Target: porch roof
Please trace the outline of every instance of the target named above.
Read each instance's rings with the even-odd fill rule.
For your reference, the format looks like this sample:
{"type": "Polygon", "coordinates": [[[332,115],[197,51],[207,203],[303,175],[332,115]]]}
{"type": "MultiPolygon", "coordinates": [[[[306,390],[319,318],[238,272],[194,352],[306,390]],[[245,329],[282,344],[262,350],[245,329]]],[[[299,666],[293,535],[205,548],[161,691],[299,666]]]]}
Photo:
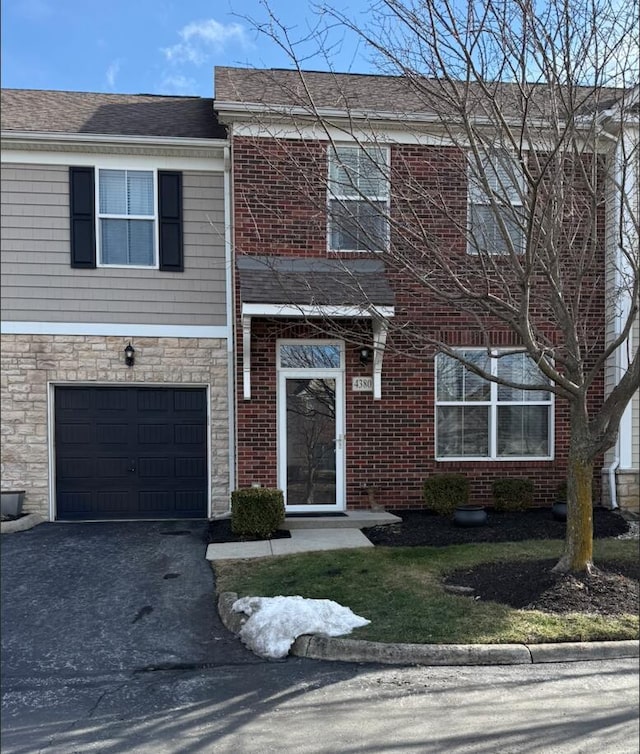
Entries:
{"type": "Polygon", "coordinates": [[[394,295],[385,273],[383,261],[376,259],[357,259],[297,258],[277,256],[238,255],[236,261],[240,284],[240,296],[243,304],[297,305],[303,307],[356,307],[366,311],[372,308],[394,306],[394,295]]]}
{"type": "Polygon", "coordinates": [[[237,255],[236,260],[242,306],[243,354],[243,393],[245,401],[251,399],[251,322],[253,317],[368,318],[372,320],[373,350],[373,398],[379,400],[381,396],[381,375],[389,318],[394,316],[394,294],[386,276],[383,262],[379,259],[310,258],[251,255],[237,255]]]}

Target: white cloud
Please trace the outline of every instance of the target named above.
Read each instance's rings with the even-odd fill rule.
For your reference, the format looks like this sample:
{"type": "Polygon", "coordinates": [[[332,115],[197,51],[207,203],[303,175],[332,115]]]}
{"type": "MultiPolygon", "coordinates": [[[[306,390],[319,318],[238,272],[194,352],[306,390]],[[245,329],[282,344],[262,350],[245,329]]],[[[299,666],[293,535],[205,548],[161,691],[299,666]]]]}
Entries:
{"type": "Polygon", "coordinates": [[[163,78],[161,86],[161,90],[163,94],[192,95],[197,94],[198,90],[198,84],[194,79],[181,75],[170,75],[163,78]]]}
{"type": "Polygon", "coordinates": [[[190,63],[196,65],[203,65],[211,54],[220,53],[228,43],[233,42],[237,43],[243,48],[248,46],[245,28],[241,25],[236,23],[225,25],[213,19],[209,19],[190,23],[177,32],[182,41],[162,50],[167,60],[172,63],[190,63]]]}
{"type": "Polygon", "coordinates": [[[107,69],[106,74],[106,78],[108,86],[112,89],[115,89],[116,78],[120,70],[121,66],[121,61],[118,59],[111,63],[107,69]]]}

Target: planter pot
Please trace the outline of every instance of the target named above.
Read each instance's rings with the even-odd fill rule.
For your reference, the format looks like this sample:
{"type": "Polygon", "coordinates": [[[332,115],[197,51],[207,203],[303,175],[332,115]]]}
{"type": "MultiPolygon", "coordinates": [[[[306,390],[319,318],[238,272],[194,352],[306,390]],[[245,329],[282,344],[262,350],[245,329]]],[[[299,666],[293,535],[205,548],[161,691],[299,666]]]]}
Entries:
{"type": "Polygon", "coordinates": [[[567,515],[567,502],[557,501],[552,504],[552,514],[554,518],[559,521],[566,521],[567,515]]]}
{"type": "Polygon", "coordinates": [[[487,521],[487,510],[482,506],[472,506],[458,506],[454,511],[454,523],[459,526],[472,527],[483,526],[487,521]]]}
{"type": "Polygon", "coordinates": [[[20,515],[22,511],[22,507],[25,494],[25,490],[19,491],[2,491],[0,494],[0,511],[2,516],[8,516],[15,517],[20,515]]]}

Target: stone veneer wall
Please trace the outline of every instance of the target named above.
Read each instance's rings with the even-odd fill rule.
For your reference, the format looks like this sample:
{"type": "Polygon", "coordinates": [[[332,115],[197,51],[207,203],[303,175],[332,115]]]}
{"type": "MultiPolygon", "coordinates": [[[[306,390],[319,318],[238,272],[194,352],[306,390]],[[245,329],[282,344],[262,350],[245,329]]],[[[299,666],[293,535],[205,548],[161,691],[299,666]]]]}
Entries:
{"type": "MultiPolygon", "coordinates": [[[[635,470],[622,470],[618,469],[616,472],[617,496],[617,501],[620,508],[624,510],[640,513],[640,473],[635,470]]],[[[606,507],[610,507],[609,482],[609,474],[604,470],[602,474],[603,498],[603,503],[606,507]]]]}
{"type": "Polygon", "coordinates": [[[229,427],[227,342],[223,339],[79,336],[3,335],[1,342],[1,392],[2,446],[1,459],[2,489],[25,489],[25,512],[37,512],[49,519],[48,383],[208,385],[210,396],[211,499],[213,512],[227,510],[229,505],[229,427]],[[136,350],[135,366],[125,366],[123,349],[130,339],[136,350]]]}

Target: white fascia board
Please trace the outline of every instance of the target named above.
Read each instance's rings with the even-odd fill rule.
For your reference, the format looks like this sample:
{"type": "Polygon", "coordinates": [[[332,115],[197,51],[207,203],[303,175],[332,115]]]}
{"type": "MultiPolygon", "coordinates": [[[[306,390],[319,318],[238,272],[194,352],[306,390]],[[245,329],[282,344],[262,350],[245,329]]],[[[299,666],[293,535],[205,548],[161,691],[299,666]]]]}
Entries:
{"type": "Polygon", "coordinates": [[[97,134],[60,133],[48,132],[29,132],[9,131],[1,131],[1,138],[7,147],[12,143],[39,144],[61,144],[77,145],[92,144],[139,145],[163,147],[208,149],[213,150],[223,150],[228,144],[227,139],[214,139],[179,137],[168,137],[137,135],[97,134]]]}
{"type": "Polygon", "coordinates": [[[58,322],[5,321],[0,323],[0,334],[39,335],[96,336],[149,337],[207,338],[218,339],[227,339],[231,337],[230,328],[226,326],[158,325],[113,323],[80,323],[58,322]]]}
{"type": "MultiPolygon", "coordinates": [[[[465,148],[469,147],[469,140],[462,132],[454,136],[450,135],[443,125],[431,124],[432,125],[408,124],[401,127],[397,122],[392,124],[378,123],[358,126],[352,122],[341,125],[336,122],[321,124],[317,122],[300,123],[283,121],[261,122],[260,121],[235,123],[232,128],[234,136],[250,138],[304,140],[343,143],[363,143],[374,142],[388,144],[401,144],[427,146],[465,148]]],[[[539,133],[522,142],[523,151],[532,149],[542,151],[553,147],[553,140],[544,138],[544,134],[539,133]]],[[[609,143],[598,142],[597,152],[607,153],[610,149],[609,143]]]]}
{"type": "Polygon", "coordinates": [[[242,315],[250,317],[297,317],[320,318],[370,318],[374,316],[387,318],[395,316],[394,306],[373,306],[367,308],[357,306],[323,305],[261,304],[251,303],[243,303],[242,308],[242,315]]]}
{"type": "Polygon", "coordinates": [[[150,152],[144,151],[140,152],[123,150],[111,152],[107,150],[103,151],[48,151],[3,149],[1,155],[1,163],[7,164],[51,165],[56,166],[82,165],[91,166],[97,165],[121,167],[125,165],[130,169],[147,169],[194,170],[223,173],[225,168],[223,153],[218,157],[212,157],[208,154],[204,155],[182,153],[178,154],[167,151],[150,152]]]}
{"type": "Polygon", "coordinates": [[[2,150],[1,159],[3,163],[17,163],[53,165],[92,164],[98,155],[102,159],[125,159],[129,163],[147,161],[168,169],[179,169],[191,166],[205,170],[221,172],[225,169],[225,149],[228,145],[228,140],[145,137],[87,135],[4,132],[2,134],[2,150]]]}

